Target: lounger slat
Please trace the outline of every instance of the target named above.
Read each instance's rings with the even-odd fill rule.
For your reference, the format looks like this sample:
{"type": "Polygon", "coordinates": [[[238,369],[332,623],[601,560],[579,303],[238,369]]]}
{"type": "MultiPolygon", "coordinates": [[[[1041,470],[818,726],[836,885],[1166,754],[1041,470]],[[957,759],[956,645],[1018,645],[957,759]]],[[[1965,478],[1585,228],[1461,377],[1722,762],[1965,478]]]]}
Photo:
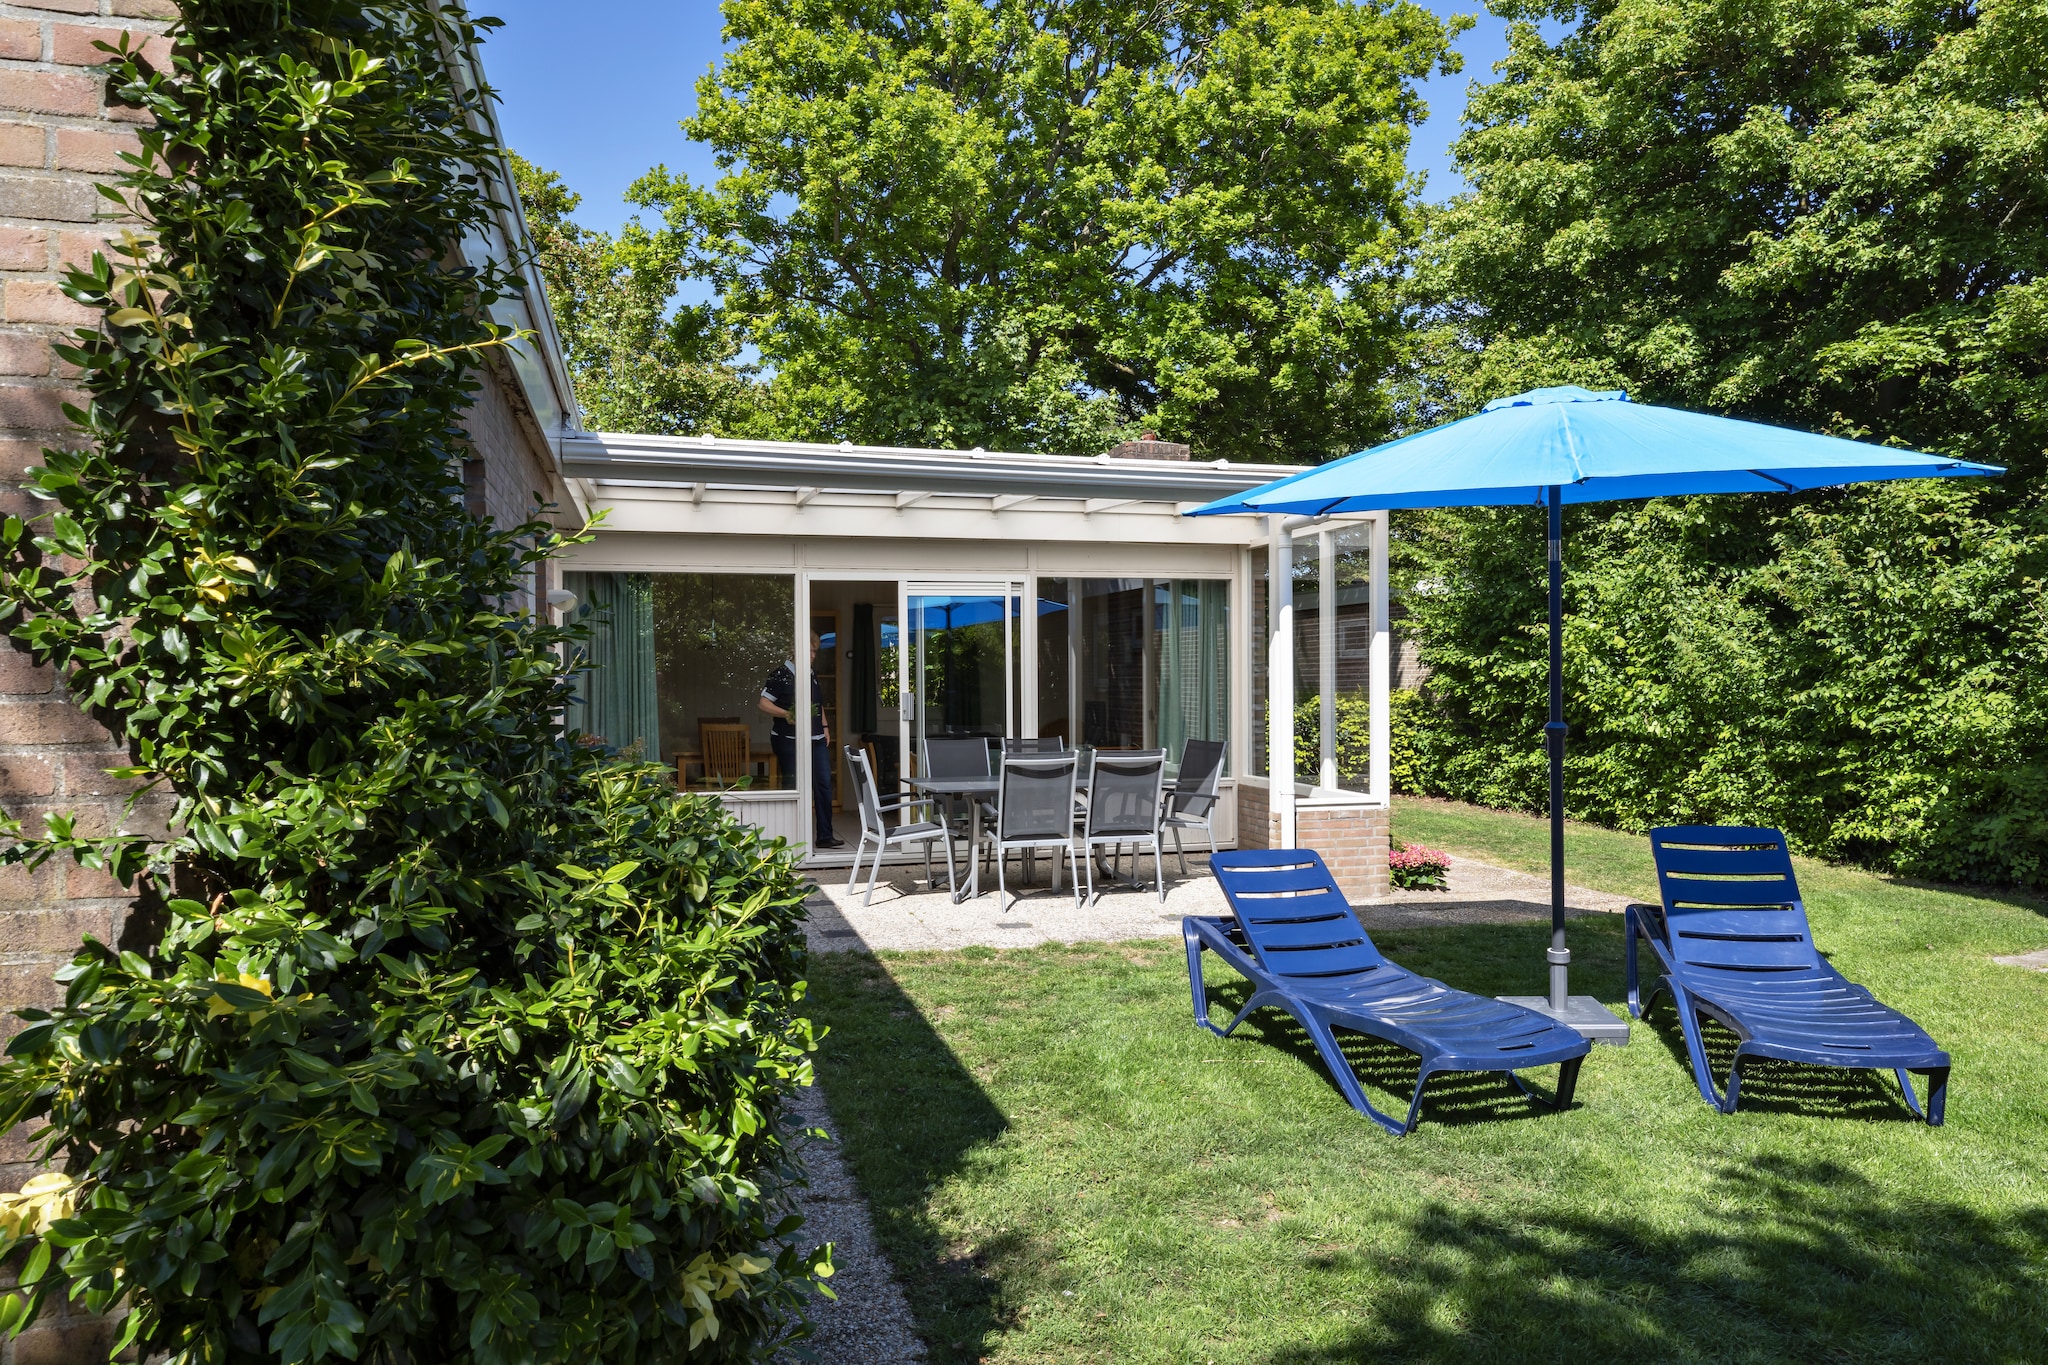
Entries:
{"type": "Polygon", "coordinates": [[[1789,880],[1767,881],[1660,878],[1660,893],[1668,906],[1783,906],[1795,902],[1798,897],[1797,884],[1789,880]]]}
{"type": "Polygon", "coordinates": [[[1802,914],[1779,907],[1762,908],[1682,908],[1674,912],[1674,918],[1688,934],[1766,939],[1807,938],[1807,922],[1802,914]]]}
{"type": "Polygon", "coordinates": [[[1268,924],[1289,923],[1335,916],[1349,918],[1352,914],[1350,906],[1340,894],[1326,892],[1322,894],[1307,894],[1269,898],[1246,898],[1239,901],[1236,908],[1240,919],[1251,923],[1268,924]]]}
{"type": "Polygon", "coordinates": [[[1783,875],[1785,861],[1783,849],[1678,847],[1660,849],[1662,859],[1658,869],[1663,873],[1721,877],[1730,876],[1783,875]]]}
{"type": "Polygon", "coordinates": [[[1330,883],[1327,872],[1314,866],[1298,867],[1259,868],[1245,873],[1242,894],[1250,899],[1285,893],[1290,894],[1322,890],[1330,883]]]}
{"type": "Polygon", "coordinates": [[[1294,949],[1261,949],[1261,960],[1275,975],[1283,977],[1310,976],[1322,977],[1369,970],[1380,965],[1383,960],[1369,942],[1359,942],[1343,946],[1294,949]]]}
{"type": "Polygon", "coordinates": [[[1366,942],[1355,919],[1346,916],[1291,923],[1262,925],[1257,927],[1254,941],[1261,954],[1275,951],[1340,946],[1366,942]]]}

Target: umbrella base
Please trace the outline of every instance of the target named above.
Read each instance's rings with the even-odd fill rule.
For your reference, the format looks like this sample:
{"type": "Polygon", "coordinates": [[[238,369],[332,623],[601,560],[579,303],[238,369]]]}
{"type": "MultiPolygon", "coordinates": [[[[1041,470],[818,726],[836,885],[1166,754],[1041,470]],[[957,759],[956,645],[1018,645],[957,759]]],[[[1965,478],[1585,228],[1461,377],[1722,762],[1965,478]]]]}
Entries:
{"type": "Polygon", "coordinates": [[[1526,1008],[1554,1019],[1594,1042],[1624,1047],[1630,1040],[1629,1021],[1616,1015],[1592,996],[1574,995],[1568,997],[1562,1013],[1551,1010],[1548,996],[1498,996],[1501,1001],[1526,1008]]]}

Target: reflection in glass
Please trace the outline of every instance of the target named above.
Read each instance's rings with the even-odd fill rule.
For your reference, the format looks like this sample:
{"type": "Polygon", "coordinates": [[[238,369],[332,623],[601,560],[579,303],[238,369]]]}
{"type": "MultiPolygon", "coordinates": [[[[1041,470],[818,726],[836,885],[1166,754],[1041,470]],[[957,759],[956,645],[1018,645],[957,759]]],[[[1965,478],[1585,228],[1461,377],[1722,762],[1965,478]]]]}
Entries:
{"type": "Polygon", "coordinates": [[[1037,662],[1038,736],[1070,740],[1073,731],[1070,698],[1073,641],[1068,579],[1039,579],[1038,584],[1038,657],[1037,662]]]}
{"type": "Polygon", "coordinates": [[[949,737],[999,738],[1009,731],[1007,715],[1011,620],[1007,599],[1001,595],[912,594],[908,600],[911,619],[911,683],[915,696],[919,729],[914,739],[949,737]]]}
{"type": "Polygon", "coordinates": [[[758,700],[778,669],[790,664],[795,607],[794,578],[787,575],[678,573],[654,575],[652,595],[655,687],[663,745],[687,785],[700,788],[793,786],[795,776],[775,759],[770,743],[770,717],[759,710],[758,700]]]}

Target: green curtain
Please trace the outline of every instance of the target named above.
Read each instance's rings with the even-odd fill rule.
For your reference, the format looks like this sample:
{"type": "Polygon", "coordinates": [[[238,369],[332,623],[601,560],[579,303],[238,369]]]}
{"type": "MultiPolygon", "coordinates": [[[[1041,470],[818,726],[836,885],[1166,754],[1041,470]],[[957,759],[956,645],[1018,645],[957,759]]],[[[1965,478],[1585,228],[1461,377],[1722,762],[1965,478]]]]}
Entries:
{"type": "Polygon", "coordinates": [[[1158,739],[1175,767],[1188,739],[1225,739],[1228,733],[1228,582],[1217,580],[1178,580],[1159,584],[1165,596],[1159,615],[1158,739]]]}
{"type": "Polygon", "coordinates": [[[569,709],[568,726],[600,738],[613,749],[660,761],[656,692],[652,577],[642,574],[565,572],[564,587],[578,598],[577,617],[591,628],[583,663],[578,671],[576,697],[569,709]]]}

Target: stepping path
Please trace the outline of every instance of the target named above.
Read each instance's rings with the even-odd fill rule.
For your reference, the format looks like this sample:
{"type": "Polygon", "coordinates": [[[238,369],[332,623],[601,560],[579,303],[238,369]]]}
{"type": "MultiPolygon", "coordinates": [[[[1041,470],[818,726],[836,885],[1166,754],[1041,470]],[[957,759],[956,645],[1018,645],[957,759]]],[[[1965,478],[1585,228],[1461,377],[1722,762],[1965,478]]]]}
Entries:
{"type": "Polygon", "coordinates": [[[797,1202],[806,1220],[801,1239],[806,1246],[830,1241],[834,1246],[834,1274],[829,1283],[838,1299],[814,1298],[811,1311],[818,1330],[806,1344],[822,1365],[890,1365],[927,1359],[904,1294],[875,1239],[869,1212],[838,1152],[837,1129],[821,1091],[814,1086],[794,1096],[791,1117],[804,1129],[821,1128],[834,1136],[830,1141],[804,1136],[796,1141],[810,1183],[797,1202]]]}

